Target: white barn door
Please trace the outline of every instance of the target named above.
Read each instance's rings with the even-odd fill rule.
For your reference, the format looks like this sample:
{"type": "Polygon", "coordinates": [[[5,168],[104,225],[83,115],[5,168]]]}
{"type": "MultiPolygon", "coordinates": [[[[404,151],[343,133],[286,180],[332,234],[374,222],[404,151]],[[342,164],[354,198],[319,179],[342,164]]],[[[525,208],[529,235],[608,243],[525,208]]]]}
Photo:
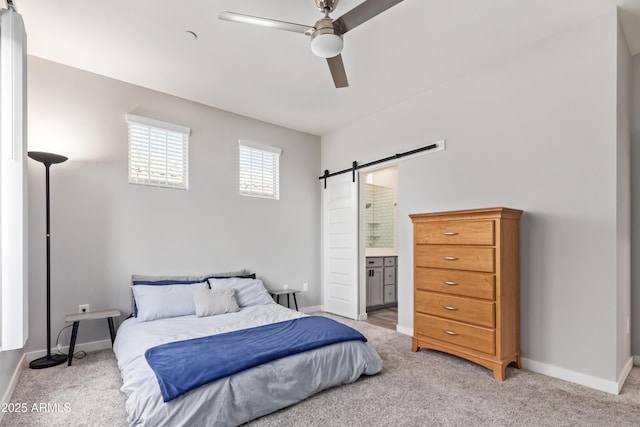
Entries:
{"type": "Polygon", "coordinates": [[[323,191],[323,305],[325,311],[357,320],[358,314],[358,274],[359,268],[358,251],[358,179],[353,182],[351,173],[346,173],[326,179],[326,187],[323,191]]]}

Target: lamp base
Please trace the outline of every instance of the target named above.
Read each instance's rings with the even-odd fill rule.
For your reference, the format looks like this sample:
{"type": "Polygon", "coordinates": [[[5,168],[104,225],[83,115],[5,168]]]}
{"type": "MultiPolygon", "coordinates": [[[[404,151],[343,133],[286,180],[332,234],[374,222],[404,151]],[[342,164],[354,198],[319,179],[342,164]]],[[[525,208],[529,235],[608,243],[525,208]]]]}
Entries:
{"type": "Polygon", "coordinates": [[[47,356],[36,359],[30,362],[29,367],[32,369],[40,369],[47,368],[55,366],[62,364],[67,361],[67,355],[52,355],[49,357],[47,356]]]}

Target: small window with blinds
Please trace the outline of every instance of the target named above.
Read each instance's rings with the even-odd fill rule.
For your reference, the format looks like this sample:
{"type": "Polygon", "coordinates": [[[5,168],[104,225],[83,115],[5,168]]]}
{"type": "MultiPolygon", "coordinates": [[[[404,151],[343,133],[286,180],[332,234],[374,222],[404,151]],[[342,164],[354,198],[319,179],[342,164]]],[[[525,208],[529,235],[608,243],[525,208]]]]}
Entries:
{"type": "Polygon", "coordinates": [[[239,140],[239,191],[240,195],[275,199],[279,199],[279,158],[282,150],[279,148],[243,140],[239,140]]]}
{"type": "Polygon", "coordinates": [[[177,189],[188,189],[188,139],[190,132],[190,128],[130,114],[126,116],[129,130],[129,183],[177,189]]]}

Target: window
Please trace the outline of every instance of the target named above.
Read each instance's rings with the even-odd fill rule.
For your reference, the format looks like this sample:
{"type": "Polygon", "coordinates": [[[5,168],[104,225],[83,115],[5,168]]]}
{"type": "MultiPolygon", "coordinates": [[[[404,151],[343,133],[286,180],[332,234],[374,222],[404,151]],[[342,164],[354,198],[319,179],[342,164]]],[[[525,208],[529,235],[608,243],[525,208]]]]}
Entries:
{"type": "Polygon", "coordinates": [[[190,132],[190,128],[185,127],[129,114],[127,118],[129,129],[129,183],[180,189],[187,189],[188,181],[188,139],[190,132]]]}
{"type": "Polygon", "coordinates": [[[239,189],[240,195],[269,198],[274,199],[279,199],[279,157],[282,150],[278,148],[247,141],[240,139],[239,146],[239,189]]]}

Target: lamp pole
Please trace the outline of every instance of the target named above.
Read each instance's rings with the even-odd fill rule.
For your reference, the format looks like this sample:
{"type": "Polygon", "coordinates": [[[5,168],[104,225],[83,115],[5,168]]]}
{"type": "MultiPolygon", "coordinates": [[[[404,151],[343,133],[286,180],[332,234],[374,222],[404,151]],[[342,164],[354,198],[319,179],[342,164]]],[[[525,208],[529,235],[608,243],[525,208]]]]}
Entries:
{"type": "Polygon", "coordinates": [[[47,331],[47,355],[30,362],[29,367],[33,369],[41,369],[63,364],[67,359],[67,355],[51,355],[51,284],[50,254],[51,250],[50,245],[50,191],[49,176],[50,166],[53,164],[61,163],[69,159],[64,156],[56,154],[43,152],[29,151],[28,156],[32,159],[44,164],[45,168],[46,204],[46,299],[47,331]]]}

